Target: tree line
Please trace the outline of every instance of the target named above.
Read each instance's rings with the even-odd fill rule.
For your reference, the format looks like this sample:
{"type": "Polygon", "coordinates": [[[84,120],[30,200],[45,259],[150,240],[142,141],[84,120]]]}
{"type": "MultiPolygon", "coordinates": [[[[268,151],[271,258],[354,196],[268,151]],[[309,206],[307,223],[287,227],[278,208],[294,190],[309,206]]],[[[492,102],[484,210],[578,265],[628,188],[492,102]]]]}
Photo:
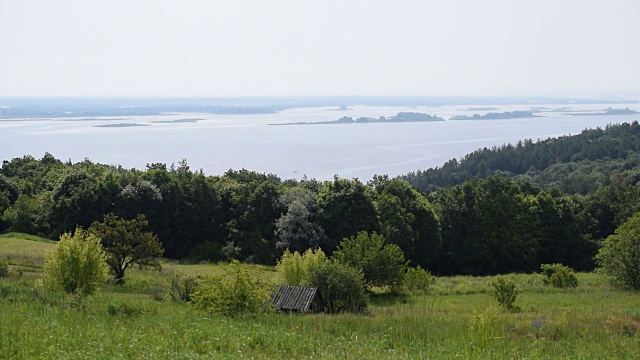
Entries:
{"type": "MultiPolygon", "coordinates": [[[[148,221],[148,229],[158,236],[168,258],[195,261],[223,261],[234,260],[274,265],[287,248],[292,252],[320,248],[330,256],[343,240],[362,232],[382,234],[386,242],[398,245],[411,265],[429,269],[436,274],[489,274],[537,271],[541,264],[562,263],[578,270],[591,270],[595,265],[593,259],[603,240],[640,209],[640,173],[637,167],[625,167],[606,174],[606,181],[585,194],[565,192],[554,186],[540,186],[526,178],[500,173],[487,177],[469,177],[461,182],[419,191],[404,180],[375,175],[367,184],[357,179],[336,178],[323,182],[312,179],[283,180],[274,175],[244,170],[230,170],[219,176],[207,176],[201,171],[192,171],[184,160],[174,165],[148,164],[144,170],[126,169],[120,166],[97,164],[87,159],[76,163],[62,161],[47,153],[40,160],[29,155],[4,161],[0,173],[0,232],[12,231],[39,235],[54,239],[78,226],[85,228],[109,214],[132,220],[142,213],[148,221]]],[[[612,144],[626,144],[627,158],[632,157],[638,144],[615,140],[637,135],[637,124],[611,126],[604,130],[589,130],[578,136],[601,134],[612,144]]],[[[566,149],[562,142],[577,143],[573,136],[554,140],[556,149],[566,149]]],[[[526,144],[532,149],[548,147],[547,142],[526,144]]],[[[594,159],[606,165],[621,158],[594,159]]],[[[513,159],[513,164],[526,161],[513,159]]]]}

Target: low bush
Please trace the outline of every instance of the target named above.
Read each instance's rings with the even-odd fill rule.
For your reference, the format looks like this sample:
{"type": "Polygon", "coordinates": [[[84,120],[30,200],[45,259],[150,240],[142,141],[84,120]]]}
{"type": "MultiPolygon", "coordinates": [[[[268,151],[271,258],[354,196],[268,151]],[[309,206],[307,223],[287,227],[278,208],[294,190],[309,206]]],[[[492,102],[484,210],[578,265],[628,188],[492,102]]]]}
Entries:
{"type": "Polygon", "coordinates": [[[428,293],[430,287],[435,281],[435,279],[428,270],[422,269],[419,265],[415,268],[408,267],[404,279],[404,284],[406,289],[414,293],[420,293],[424,294],[428,293]]]}
{"type": "Polygon", "coordinates": [[[310,285],[317,288],[321,296],[324,303],[324,310],[329,313],[352,312],[363,312],[367,306],[367,301],[366,284],[362,272],[354,268],[338,262],[332,261],[328,261],[310,271],[310,285]]]}
{"type": "Polygon", "coordinates": [[[543,282],[557,288],[574,288],[578,286],[578,280],[574,270],[572,268],[557,263],[555,264],[545,264],[541,265],[541,271],[543,275],[543,282]]]}
{"type": "Polygon", "coordinates": [[[517,298],[518,292],[513,282],[502,277],[497,277],[491,284],[493,288],[493,296],[502,307],[511,312],[517,312],[520,310],[519,307],[515,306],[515,302],[517,298]]]}
{"type": "Polygon", "coordinates": [[[403,283],[406,266],[406,261],[403,252],[398,245],[387,243],[383,235],[374,232],[370,234],[366,232],[358,232],[357,236],[353,236],[349,238],[344,238],[337,249],[332,256],[332,259],[362,271],[368,287],[383,287],[387,286],[394,292],[400,289],[403,283]]]}
{"type": "Polygon", "coordinates": [[[221,276],[211,277],[205,279],[201,282],[199,287],[192,296],[192,303],[195,308],[210,313],[216,313],[228,316],[232,316],[270,312],[272,308],[264,304],[268,304],[274,287],[271,284],[260,279],[252,274],[247,267],[234,260],[230,265],[224,267],[225,274],[221,276]]]}
{"type": "Polygon", "coordinates": [[[176,274],[172,279],[171,284],[170,293],[169,293],[173,301],[192,302],[192,296],[198,288],[198,280],[196,276],[182,275],[176,274]]]}
{"type": "Polygon", "coordinates": [[[153,300],[160,301],[164,301],[164,299],[166,294],[166,290],[160,283],[156,282],[149,290],[148,293],[153,300]]]}
{"type": "Polygon", "coordinates": [[[46,287],[61,289],[68,293],[77,293],[83,295],[89,295],[95,292],[99,287],[105,283],[108,275],[108,268],[105,260],[106,256],[98,238],[78,227],[73,235],[66,233],[61,236],[60,240],[53,250],[46,255],[44,266],[44,283],[46,287]]]}
{"type": "Polygon", "coordinates": [[[315,250],[308,249],[302,256],[298,251],[292,253],[286,250],[276,265],[276,271],[282,276],[284,284],[294,286],[304,286],[309,284],[309,275],[312,269],[316,268],[326,262],[327,258],[325,254],[321,249],[315,250]]]}

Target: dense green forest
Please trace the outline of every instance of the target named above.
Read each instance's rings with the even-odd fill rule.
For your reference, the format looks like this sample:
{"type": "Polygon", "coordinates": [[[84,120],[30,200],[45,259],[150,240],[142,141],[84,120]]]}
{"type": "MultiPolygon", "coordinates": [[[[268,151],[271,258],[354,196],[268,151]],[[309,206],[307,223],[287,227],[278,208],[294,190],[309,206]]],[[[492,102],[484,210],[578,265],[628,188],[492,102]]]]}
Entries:
{"type": "Polygon", "coordinates": [[[630,124],[610,125],[605,128],[587,129],[578,135],[547,139],[536,142],[530,139],[513,144],[506,144],[500,147],[485,148],[474,151],[460,160],[451,159],[441,167],[414,172],[402,177],[418,189],[424,191],[433,191],[441,187],[459,185],[470,177],[506,176],[529,182],[545,188],[555,187],[569,194],[586,194],[594,191],[603,185],[610,185],[613,173],[623,172],[634,177],[636,182],[640,179],[638,172],[629,172],[640,165],[640,128],[637,121],[630,124]]]}
{"type": "Polygon", "coordinates": [[[563,263],[579,270],[590,270],[600,243],[627,219],[640,210],[640,133],[638,122],[584,131],[578,135],[535,142],[528,140],[517,144],[475,151],[459,161],[451,160],[439,168],[413,173],[398,179],[376,176],[366,184],[358,180],[337,178],[323,182],[312,179],[284,180],[274,175],[232,169],[220,176],[207,176],[201,171],[191,171],[186,160],[174,165],[154,163],[141,170],[94,163],[88,159],[77,163],[64,162],[47,153],[40,160],[29,155],[4,161],[0,173],[0,232],[13,231],[40,235],[54,239],[78,226],[86,228],[110,213],[129,219],[143,213],[163,245],[166,257],[188,261],[222,261],[231,259],[273,265],[285,249],[300,250],[320,247],[330,255],[344,238],[354,236],[360,231],[377,232],[400,247],[413,265],[421,265],[438,274],[488,274],[537,271],[543,263],[563,263]]]}

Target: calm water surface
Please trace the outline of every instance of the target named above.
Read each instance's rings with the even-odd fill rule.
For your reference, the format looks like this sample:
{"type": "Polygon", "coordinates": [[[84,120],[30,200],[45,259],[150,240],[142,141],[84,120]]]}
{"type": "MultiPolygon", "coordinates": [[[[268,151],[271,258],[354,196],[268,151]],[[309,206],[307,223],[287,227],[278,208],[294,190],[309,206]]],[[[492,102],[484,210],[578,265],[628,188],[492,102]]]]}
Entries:
{"type": "MultiPolygon", "coordinates": [[[[577,133],[586,128],[603,127],[610,123],[629,122],[640,119],[639,115],[621,116],[569,116],[558,113],[545,113],[546,117],[523,119],[471,121],[452,121],[421,123],[269,126],[274,123],[328,121],[344,116],[391,116],[400,111],[415,111],[438,115],[447,119],[454,115],[471,115],[475,112],[463,111],[464,106],[430,108],[356,107],[349,111],[338,111],[321,108],[294,109],[267,115],[235,115],[181,114],[157,116],[77,120],[71,119],[49,119],[0,121],[0,156],[4,159],[30,154],[39,159],[46,151],[63,160],[79,161],[86,157],[96,162],[143,168],[147,163],[160,162],[171,164],[186,158],[192,169],[202,169],[209,175],[220,174],[229,169],[246,169],[277,174],[283,178],[300,178],[304,175],[322,180],[329,179],[335,174],[349,178],[356,177],[364,181],[368,180],[375,174],[388,174],[393,176],[440,165],[452,158],[459,158],[476,149],[510,143],[529,138],[539,139],[577,133]],[[138,123],[150,126],[119,128],[103,128],[94,126],[115,123],[138,123]],[[193,118],[203,119],[193,123],[159,123],[153,122],[193,118]]],[[[527,110],[528,106],[511,106],[492,111],[527,110]]],[[[575,110],[592,110],[605,108],[601,105],[576,107],[575,110]]]]}

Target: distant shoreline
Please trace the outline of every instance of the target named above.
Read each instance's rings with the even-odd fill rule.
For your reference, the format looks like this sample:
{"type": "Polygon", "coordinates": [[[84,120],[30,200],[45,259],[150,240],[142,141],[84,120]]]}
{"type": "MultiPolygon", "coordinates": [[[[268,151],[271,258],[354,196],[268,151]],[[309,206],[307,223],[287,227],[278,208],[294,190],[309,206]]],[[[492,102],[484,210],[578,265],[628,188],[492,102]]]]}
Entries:
{"type": "Polygon", "coordinates": [[[482,111],[503,106],[520,105],[553,107],[572,106],[590,104],[639,104],[637,99],[576,98],[566,97],[476,97],[454,96],[333,96],[269,97],[225,97],[155,98],[133,97],[100,97],[96,98],[68,97],[12,97],[2,96],[0,100],[0,119],[59,118],[83,118],[145,116],[162,116],[170,114],[183,114],[246,115],[273,114],[289,109],[322,107],[330,111],[347,111],[352,109],[345,104],[353,106],[416,107],[425,106],[429,107],[452,106],[465,107],[462,111],[482,111]]]}
{"type": "Polygon", "coordinates": [[[195,123],[201,120],[206,120],[202,118],[187,118],[189,119],[184,119],[166,120],[162,120],[152,121],[152,123],[195,123]]]}
{"type": "Polygon", "coordinates": [[[499,113],[491,112],[484,115],[475,114],[471,116],[461,115],[457,115],[450,118],[450,120],[502,120],[513,119],[524,118],[545,117],[541,115],[534,115],[534,113],[530,111],[513,111],[511,112],[505,112],[499,113]]]}
{"type": "Polygon", "coordinates": [[[601,112],[582,112],[572,113],[566,114],[572,116],[612,116],[629,115],[633,115],[640,114],[639,112],[628,108],[622,109],[614,109],[610,107],[601,112]]]}
{"type": "Polygon", "coordinates": [[[427,114],[414,112],[399,112],[397,115],[390,117],[379,116],[378,118],[362,117],[354,119],[350,117],[345,116],[333,121],[309,122],[274,123],[268,124],[267,125],[279,126],[290,125],[324,125],[347,124],[381,123],[398,123],[421,122],[432,122],[445,121],[443,118],[427,114]]]}
{"type": "Polygon", "coordinates": [[[113,124],[95,125],[92,127],[107,128],[118,128],[137,127],[142,127],[151,126],[150,124],[130,123],[116,123],[118,124],[113,124]]]}

